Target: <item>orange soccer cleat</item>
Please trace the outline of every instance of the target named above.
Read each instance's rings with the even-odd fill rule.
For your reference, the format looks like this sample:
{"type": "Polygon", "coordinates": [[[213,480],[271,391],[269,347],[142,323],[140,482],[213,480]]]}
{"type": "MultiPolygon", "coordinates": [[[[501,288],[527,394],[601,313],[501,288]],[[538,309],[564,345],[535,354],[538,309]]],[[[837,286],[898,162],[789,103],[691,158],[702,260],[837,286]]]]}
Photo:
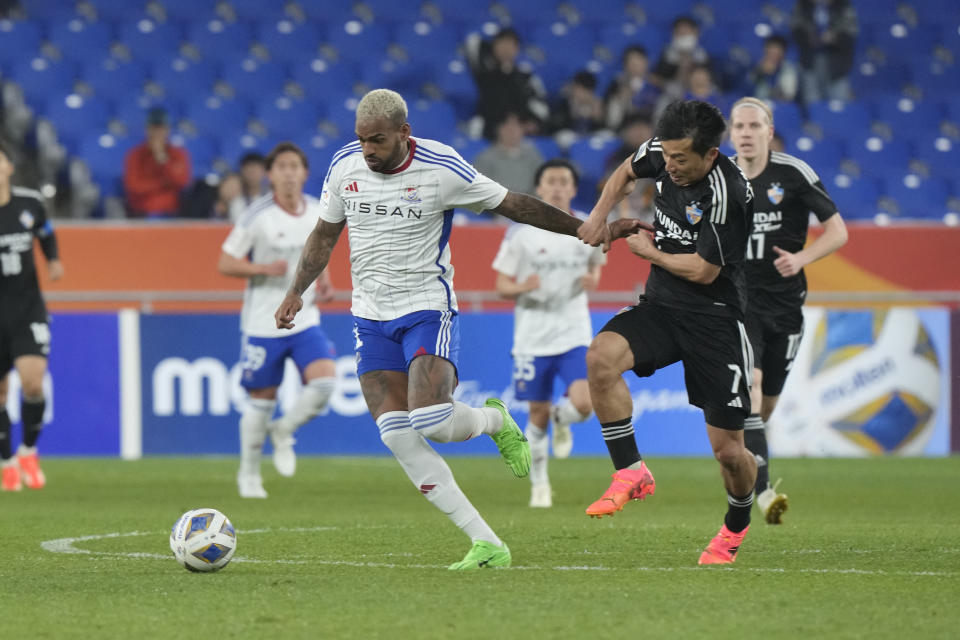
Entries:
{"type": "Polygon", "coordinates": [[[42,489],[46,483],[45,476],[39,465],[37,454],[35,449],[30,453],[18,453],[17,458],[24,484],[30,489],[42,489]]]}
{"type": "Polygon", "coordinates": [[[718,533],[710,542],[707,547],[702,553],[698,562],[699,565],[717,564],[731,564],[735,561],[737,553],[750,526],[738,533],[731,532],[724,523],[718,533]]]}
{"type": "Polygon", "coordinates": [[[0,473],[0,488],[3,491],[20,491],[22,488],[20,470],[15,460],[7,464],[4,464],[0,473]]]}
{"type": "Polygon", "coordinates": [[[655,490],[655,480],[644,462],[639,469],[620,469],[612,475],[613,481],[602,497],[589,506],[586,510],[587,516],[600,518],[605,515],[612,515],[616,512],[622,510],[623,506],[630,500],[642,500],[648,495],[652,495],[655,490]]]}

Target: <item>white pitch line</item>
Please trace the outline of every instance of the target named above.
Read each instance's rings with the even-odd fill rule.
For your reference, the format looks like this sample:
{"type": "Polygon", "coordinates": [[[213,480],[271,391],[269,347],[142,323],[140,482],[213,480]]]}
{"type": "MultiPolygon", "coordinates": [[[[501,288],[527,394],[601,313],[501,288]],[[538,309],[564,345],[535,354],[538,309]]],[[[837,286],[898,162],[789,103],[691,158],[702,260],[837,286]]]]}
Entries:
{"type": "MultiPolygon", "coordinates": [[[[563,565],[550,567],[514,565],[511,569],[518,570],[595,571],[626,571],[649,572],[702,571],[716,570],[783,574],[798,573],[879,576],[944,577],[950,578],[957,577],[960,573],[939,571],[903,571],[869,570],[852,568],[844,569],[784,568],[728,566],[706,568],[691,566],[669,567],[613,567],[586,565],[563,565]]],[[[77,543],[88,541],[128,537],[161,535],[154,532],[135,531],[124,533],[118,532],[56,539],[40,542],[41,548],[52,553],[79,554],[118,557],[158,559],[169,560],[172,555],[143,552],[124,552],[94,551],[77,547],[77,543]]],[[[361,568],[417,569],[445,569],[447,565],[421,564],[409,564],[356,560],[291,560],[287,559],[265,560],[243,557],[234,557],[232,562],[255,564],[303,564],[327,566],[341,566],[361,568]]],[[[314,532],[339,530],[341,527],[329,526],[312,527],[238,530],[238,533],[250,534],[274,532],[314,532]]]]}

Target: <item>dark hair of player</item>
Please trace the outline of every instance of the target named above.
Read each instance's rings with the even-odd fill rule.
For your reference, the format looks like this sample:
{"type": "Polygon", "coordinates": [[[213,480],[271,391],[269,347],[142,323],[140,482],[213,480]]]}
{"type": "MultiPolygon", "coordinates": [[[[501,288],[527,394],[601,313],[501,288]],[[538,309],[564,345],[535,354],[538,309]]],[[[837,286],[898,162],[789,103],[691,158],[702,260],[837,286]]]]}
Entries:
{"type": "Polygon", "coordinates": [[[726,128],[724,117],[716,106],[702,101],[693,100],[671,102],[663,112],[656,126],[655,135],[661,140],[678,140],[690,138],[692,142],[692,150],[702,157],[712,148],[719,147],[726,128]]]}
{"type": "Polygon", "coordinates": [[[255,151],[250,152],[246,153],[241,157],[239,165],[243,167],[249,164],[266,164],[264,156],[260,153],[255,151]]]}
{"type": "Polygon", "coordinates": [[[299,146],[292,142],[285,141],[277,144],[266,157],[266,169],[269,171],[277,157],[282,153],[288,152],[292,152],[298,155],[305,169],[309,169],[309,163],[305,154],[299,146]]]}
{"type": "Polygon", "coordinates": [[[543,174],[547,169],[554,168],[564,168],[569,170],[572,176],[574,184],[574,187],[578,187],[579,180],[579,176],[577,171],[573,164],[566,160],[561,158],[553,158],[540,165],[535,174],[534,186],[539,186],[543,174]]]}

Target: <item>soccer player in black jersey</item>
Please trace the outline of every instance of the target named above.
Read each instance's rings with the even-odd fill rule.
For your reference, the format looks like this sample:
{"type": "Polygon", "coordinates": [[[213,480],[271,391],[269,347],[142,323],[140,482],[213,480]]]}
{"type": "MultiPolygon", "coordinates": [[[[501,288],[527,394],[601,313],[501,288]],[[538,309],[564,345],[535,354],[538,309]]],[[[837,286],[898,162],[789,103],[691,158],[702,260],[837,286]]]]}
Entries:
{"type": "Polygon", "coordinates": [[[638,452],[632,424],[632,398],[622,374],[629,370],[643,378],[676,361],[683,361],[689,402],[703,410],[711,447],[720,466],[729,504],[723,526],[700,556],[699,564],[732,564],[749,527],[757,464],[743,444],[743,424],[750,410],[750,377],[753,369],[752,354],[743,323],[747,295],[743,270],[753,199],[749,184],[735,164],[718,150],[726,125],[717,107],[697,100],[670,103],[658,121],[654,135],[613,172],[579,236],[589,244],[605,243],[603,225],[611,208],[629,192],[638,178],[654,178],[656,185],[654,235],[642,231],[626,238],[632,253],[652,263],[643,297],[609,321],[591,343],[587,356],[589,387],[602,432],[616,470],[610,488],[586,510],[589,516],[612,515],[631,499],[642,499],[655,491],[654,480],[638,452]]]}
{"type": "Polygon", "coordinates": [[[802,267],[834,252],[847,241],[847,231],[843,220],[814,170],[802,160],[788,154],[769,150],[773,134],[773,114],[765,102],[747,96],[735,102],[730,115],[731,141],[737,153],[734,160],[750,181],[755,195],[753,218],[745,263],[748,295],[746,327],[754,351],[755,365],[751,395],[752,412],[745,422],[745,445],[757,458],[756,502],[769,524],[779,524],[788,505],[787,496],[769,485],[768,451],[765,425],[775,407],[803,334],[802,305],[806,295],[806,281],[802,267]],[[805,247],[810,211],[823,224],[824,232],[805,247]]]}
{"type": "Polygon", "coordinates": [[[45,485],[45,478],[37,460],[36,443],[43,425],[45,402],[43,384],[50,344],[50,335],[47,311],[39,288],[33,250],[34,239],[38,239],[47,261],[50,279],[56,280],[63,276],[63,267],[58,257],[56,238],[48,221],[40,193],[35,191],[11,186],[11,179],[14,169],[10,149],[0,140],[0,377],[0,473],[0,488],[5,491],[19,491],[25,483],[28,488],[39,489],[45,485]],[[23,426],[22,443],[14,456],[11,440],[11,422],[6,410],[9,372],[15,366],[22,385],[21,413],[23,426]]]}

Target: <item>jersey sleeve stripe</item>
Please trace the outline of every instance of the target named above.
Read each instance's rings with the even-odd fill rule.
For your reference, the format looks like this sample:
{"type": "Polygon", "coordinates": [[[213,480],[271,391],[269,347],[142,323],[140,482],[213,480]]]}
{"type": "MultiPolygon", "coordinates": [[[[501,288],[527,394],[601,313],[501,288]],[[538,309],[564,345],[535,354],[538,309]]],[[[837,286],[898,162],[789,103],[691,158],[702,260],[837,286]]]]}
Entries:
{"type": "Polygon", "coordinates": [[[718,167],[708,174],[710,184],[713,194],[710,220],[712,223],[725,224],[727,212],[727,200],[726,181],[718,167]]]}
{"type": "Polygon", "coordinates": [[[22,197],[30,197],[36,199],[42,204],[44,200],[42,193],[36,190],[19,186],[11,186],[11,194],[22,197]]]}
{"type": "Polygon", "coordinates": [[[248,206],[243,215],[240,222],[242,226],[249,226],[253,221],[257,217],[264,211],[268,209],[274,202],[272,192],[264,195],[254,201],[248,206]]]}
{"type": "Polygon", "coordinates": [[[446,167],[469,183],[473,183],[473,178],[465,173],[455,165],[446,161],[439,161],[428,158],[424,154],[420,154],[419,150],[414,154],[414,158],[422,162],[439,166],[446,167]]]}
{"type": "Polygon", "coordinates": [[[414,154],[421,153],[436,160],[447,161],[461,168],[466,173],[472,177],[475,177],[476,173],[475,169],[457,156],[446,154],[442,154],[426,148],[419,143],[414,154]]]}
{"type": "Polygon", "coordinates": [[[721,267],[726,265],[720,237],[712,220],[711,219],[710,226],[714,233],[719,251],[719,254],[721,262],[721,267]]]}
{"type": "Polygon", "coordinates": [[[808,183],[812,185],[820,180],[816,172],[803,160],[794,156],[780,152],[771,152],[771,161],[776,163],[793,167],[798,170],[808,183]]]}

